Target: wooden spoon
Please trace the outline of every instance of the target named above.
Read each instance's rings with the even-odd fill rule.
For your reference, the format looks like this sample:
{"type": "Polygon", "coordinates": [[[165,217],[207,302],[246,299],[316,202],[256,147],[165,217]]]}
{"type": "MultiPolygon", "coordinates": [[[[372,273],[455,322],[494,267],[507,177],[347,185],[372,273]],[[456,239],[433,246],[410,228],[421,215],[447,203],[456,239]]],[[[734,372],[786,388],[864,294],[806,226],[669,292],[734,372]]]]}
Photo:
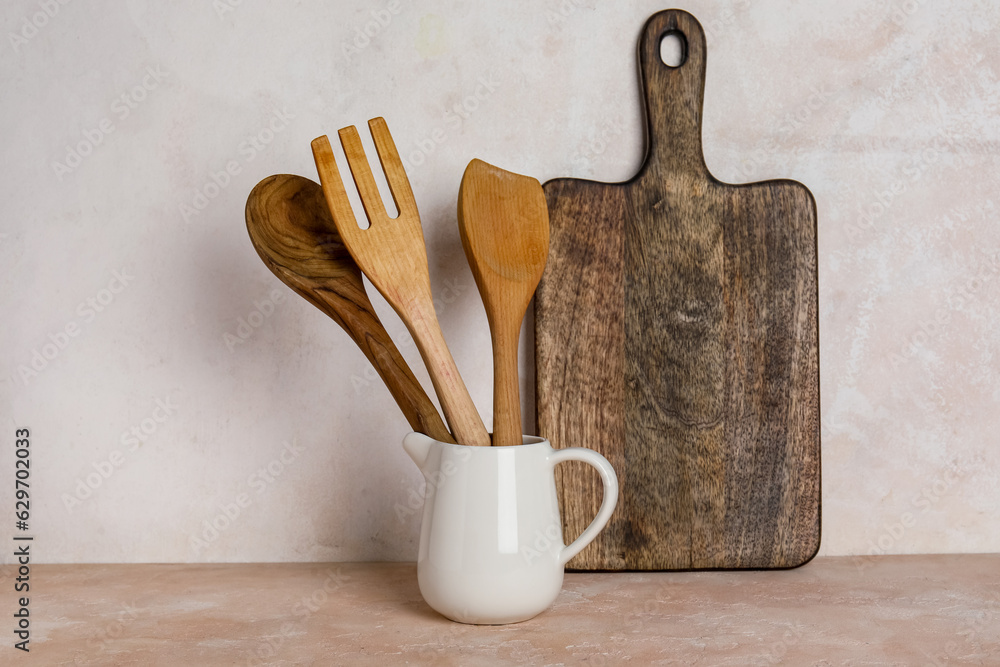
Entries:
{"type": "Polygon", "coordinates": [[[484,303],[490,327],[494,359],[494,423],[493,446],[518,445],[522,443],[522,434],[518,374],[518,343],[522,320],[544,270],[549,249],[549,230],[548,211],[542,186],[536,179],[505,171],[477,159],[469,163],[462,179],[458,203],[458,220],[463,246],[484,303]]]}
{"type": "Polygon", "coordinates": [[[402,357],[378,318],[366,294],[360,270],[342,243],[332,220],[320,185],[306,178],[292,175],[273,175],[262,180],[250,193],[246,206],[246,223],[252,244],[268,268],[283,282],[338,323],[358,345],[378,372],[413,429],[442,442],[455,442],[439,414],[402,357]]]}

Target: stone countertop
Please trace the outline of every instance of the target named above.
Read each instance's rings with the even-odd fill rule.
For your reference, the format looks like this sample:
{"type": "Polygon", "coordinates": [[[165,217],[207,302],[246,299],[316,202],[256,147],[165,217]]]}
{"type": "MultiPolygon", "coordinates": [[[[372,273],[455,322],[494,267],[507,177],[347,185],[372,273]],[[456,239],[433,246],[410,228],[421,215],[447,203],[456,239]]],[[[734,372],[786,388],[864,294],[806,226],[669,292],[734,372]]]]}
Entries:
{"type": "Polygon", "coordinates": [[[530,621],[510,626],[467,626],[448,621],[430,609],[420,597],[413,563],[169,564],[37,565],[32,568],[30,657],[5,644],[3,663],[106,665],[480,665],[517,664],[544,665],[894,665],[1000,665],[1000,554],[818,558],[798,570],[778,571],[658,573],[567,573],[562,594],[550,609],[530,621]]]}

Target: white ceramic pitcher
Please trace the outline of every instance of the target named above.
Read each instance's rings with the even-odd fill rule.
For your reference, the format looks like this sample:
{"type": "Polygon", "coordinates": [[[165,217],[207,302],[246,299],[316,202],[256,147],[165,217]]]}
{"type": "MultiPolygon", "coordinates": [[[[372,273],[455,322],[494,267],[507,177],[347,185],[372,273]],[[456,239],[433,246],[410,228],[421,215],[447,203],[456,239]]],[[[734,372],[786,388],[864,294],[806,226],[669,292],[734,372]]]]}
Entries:
{"type": "Polygon", "coordinates": [[[476,624],[500,624],[524,621],[547,609],[561,591],[565,563],[588,545],[607,524],[618,500],[618,480],[610,463],[597,452],[580,447],[554,450],[544,438],[525,436],[523,445],[508,447],[475,447],[442,443],[419,433],[411,433],[402,441],[405,450],[421,470],[427,483],[418,561],[418,585],[425,600],[434,610],[455,621],[476,624]],[[580,460],[597,468],[604,485],[603,502],[594,520],[570,546],[564,546],[554,476],[554,465],[569,460],[580,460]]]}

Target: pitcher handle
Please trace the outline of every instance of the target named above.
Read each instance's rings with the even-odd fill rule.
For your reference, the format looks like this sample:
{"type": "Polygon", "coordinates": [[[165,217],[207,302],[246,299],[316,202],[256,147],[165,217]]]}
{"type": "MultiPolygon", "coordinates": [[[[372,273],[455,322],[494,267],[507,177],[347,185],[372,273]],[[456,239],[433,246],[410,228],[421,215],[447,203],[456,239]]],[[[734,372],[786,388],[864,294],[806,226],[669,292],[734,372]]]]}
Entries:
{"type": "Polygon", "coordinates": [[[600,454],[590,449],[579,447],[556,449],[550,458],[553,468],[559,463],[574,460],[584,462],[594,467],[600,475],[603,485],[603,497],[601,506],[596,516],[590,524],[575,541],[562,549],[560,556],[560,564],[563,565],[585,548],[596,537],[609,521],[618,501],[618,480],[616,474],[608,460],[600,454]]]}

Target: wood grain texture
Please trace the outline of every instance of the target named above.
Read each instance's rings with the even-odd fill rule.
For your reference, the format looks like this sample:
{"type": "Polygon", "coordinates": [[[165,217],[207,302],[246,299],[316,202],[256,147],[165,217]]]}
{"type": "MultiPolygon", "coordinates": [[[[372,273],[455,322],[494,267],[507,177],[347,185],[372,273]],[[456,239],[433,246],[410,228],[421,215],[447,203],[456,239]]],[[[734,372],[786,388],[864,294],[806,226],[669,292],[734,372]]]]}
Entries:
{"type": "Polygon", "coordinates": [[[359,347],[377,371],[402,411],[411,428],[440,441],[454,442],[437,410],[400,354],[375,312],[365,290],[360,270],[341,241],[331,217],[320,185],[304,177],[289,175],[274,175],[263,179],[251,192],[246,203],[245,218],[251,242],[266,266],[283,282],[338,323],[359,347]]]}
{"type": "Polygon", "coordinates": [[[542,186],[536,179],[506,171],[477,159],[470,162],[463,176],[458,197],[458,221],[463,247],[484,304],[490,328],[494,364],[493,429],[493,446],[521,445],[523,432],[520,405],[518,362],[518,345],[522,321],[545,267],[549,241],[548,209],[542,186]]]}
{"type": "Polygon", "coordinates": [[[354,126],[341,129],[338,134],[370,225],[366,230],[358,226],[328,139],[325,135],[312,141],[312,149],[328,206],[337,229],[344,244],[360,268],[398,314],[412,335],[429,373],[449,426],[459,444],[490,446],[490,438],[444,339],[434,308],[422,228],[415,200],[401,161],[384,119],[376,118],[369,121],[369,126],[398,214],[396,218],[389,218],[376,185],[358,133],[354,126]]]}
{"type": "MultiPolygon", "coordinates": [[[[659,570],[795,567],[809,560],[818,549],[820,534],[820,461],[815,203],[809,191],[796,181],[780,180],[744,185],[722,184],[707,171],[701,150],[701,118],[705,68],[705,39],[700,24],[687,12],[671,10],[655,14],[646,24],[639,43],[639,65],[645,100],[647,149],[643,165],[633,179],[617,185],[565,178],[544,185],[550,210],[551,244],[549,263],[536,296],[536,390],[539,432],[557,447],[584,445],[604,453],[619,474],[622,492],[617,513],[604,533],[569,564],[569,568],[659,570]],[[685,60],[676,68],[665,66],[658,55],[661,38],[674,31],[685,40],[685,60]]],[[[599,483],[588,470],[563,466],[557,475],[566,540],[574,538],[592,519],[600,502],[599,483]]]]}

